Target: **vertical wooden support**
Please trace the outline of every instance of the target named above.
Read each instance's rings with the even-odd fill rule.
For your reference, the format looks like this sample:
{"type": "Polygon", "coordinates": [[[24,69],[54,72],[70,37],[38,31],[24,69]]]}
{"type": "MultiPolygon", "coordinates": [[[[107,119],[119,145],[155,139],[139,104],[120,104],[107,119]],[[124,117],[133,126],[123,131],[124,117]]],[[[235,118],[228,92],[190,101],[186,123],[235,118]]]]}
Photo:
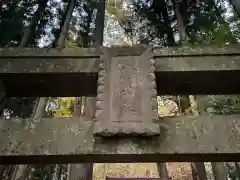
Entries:
{"type": "MultiPolygon", "coordinates": [[[[68,173],[67,180],[92,180],[93,167],[93,163],[86,163],[84,164],[68,164],[68,173]]],[[[82,105],[82,101],[78,96],[76,103],[75,108],[74,115],[75,117],[79,117],[82,115],[80,114],[79,113],[82,105]]],[[[88,120],[93,120],[90,118],[85,118],[88,120]]]]}
{"type": "Polygon", "coordinates": [[[7,166],[1,165],[0,166],[0,179],[2,179],[5,171],[5,167],[7,166]]]}
{"type": "Polygon", "coordinates": [[[48,98],[46,97],[42,97],[38,98],[38,99],[36,103],[36,107],[34,111],[34,117],[35,119],[39,119],[39,118],[43,117],[45,110],[48,100],[48,98]]]}
{"type": "Polygon", "coordinates": [[[5,87],[3,83],[0,81],[0,103],[2,103],[6,95],[5,87]]]}
{"type": "Polygon", "coordinates": [[[227,176],[224,170],[224,164],[221,162],[213,163],[212,161],[211,165],[212,164],[213,175],[215,180],[227,180],[227,176]]]}
{"type": "Polygon", "coordinates": [[[74,107],[74,111],[73,116],[80,117],[81,116],[82,104],[82,97],[76,97],[76,103],[74,107]]]}
{"type": "Polygon", "coordinates": [[[193,180],[207,180],[207,178],[205,166],[203,162],[192,162],[191,165],[192,170],[192,174],[193,180]]]}
{"type": "Polygon", "coordinates": [[[21,165],[16,165],[15,170],[12,177],[12,180],[26,180],[27,177],[29,172],[29,166],[27,165],[23,165],[19,164],[21,165]]]}
{"type": "MultiPolygon", "coordinates": [[[[4,84],[0,81],[0,111],[2,114],[4,107],[4,101],[6,94],[5,88],[4,84]]],[[[0,165],[0,180],[2,178],[5,168],[5,166],[4,165],[0,165]]]]}
{"type": "Polygon", "coordinates": [[[238,178],[240,179],[240,166],[239,162],[235,162],[234,164],[235,166],[238,178]]]}
{"type": "Polygon", "coordinates": [[[161,180],[168,180],[169,179],[168,172],[166,165],[166,163],[157,163],[158,172],[161,180]]]}
{"type": "Polygon", "coordinates": [[[95,42],[94,44],[95,48],[98,48],[102,46],[103,45],[104,29],[105,10],[106,0],[98,0],[97,12],[95,28],[95,42]]]}
{"type": "Polygon", "coordinates": [[[94,117],[96,109],[96,97],[87,97],[86,99],[86,103],[84,108],[85,110],[83,111],[85,111],[84,115],[86,118],[87,119],[91,119],[91,121],[94,117]]]}
{"type": "Polygon", "coordinates": [[[154,69],[155,71],[153,56],[151,47],[140,56],[115,56],[116,51],[112,52],[105,49],[104,54],[101,58],[98,80],[96,111],[94,125],[94,135],[97,136],[131,135],[147,135],[145,136],[159,135],[160,131],[159,126],[154,123],[158,120],[157,109],[157,95],[154,69]]]}
{"type": "Polygon", "coordinates": [[[5,88],[4,84],[0,81],[0,114],[2,115],[5,105],[7,101],[5,88]]]}
{"type": "Polygon", "coordinates": [[[68,166],[68,172],[69,172],[67,180],[92,180],[93,166],[93,164],[91,163],[88,163],[84,164],[72,164],[68,166]]]}

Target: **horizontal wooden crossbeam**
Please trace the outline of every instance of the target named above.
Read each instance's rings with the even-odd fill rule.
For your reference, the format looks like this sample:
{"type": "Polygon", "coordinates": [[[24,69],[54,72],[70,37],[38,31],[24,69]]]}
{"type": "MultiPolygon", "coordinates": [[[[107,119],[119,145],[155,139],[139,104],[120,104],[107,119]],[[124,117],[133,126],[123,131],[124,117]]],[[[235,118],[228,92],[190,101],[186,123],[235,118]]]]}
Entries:
{"type": "MultiPolygon", "coordinates": [[[[99,59],[102,52],[95,49],[86,49],[82,48],[70,49],[45,49],[35,48],[31,49],[25,48],[13,48],[9,49],[0,49],[0,79],[6,87],[7,96],[96,96],[97,75],[99,63],[99,59]]],[[[236,94],[240,92],[240,84],[237,79],[240,75],[240,59],[239,52],[237,47],[219,48],[188,48],[171,48],[155,49],[153,54],[155,60],[157,89],[159,95],[172,94],[236,94]]],[[[137,46],[132,48],[128,47],[114,48],[119,56],[128,55],[140,55],[144,46],[137,46]]]]}
{"type": "Polygon", "coordinates": [[[0,78],[6,89],[7,96],[53,96],[78,96],[82,95],[95,96],[97,88],[97,80],[98,64],[99,55],[95,55],[97,54],[95,49],[86,49],[82,48],[74,49],[53,49],[35,48],[31,49],[25,48],[18,48],[14,49],[0,49],[0,78]]]}
{"type": "MultiPolygon", "coordinates": [[[[35,48],[31,49],[25,48],[13,48],[9,49],[0,49],[0,79],[6,87],[7,96],[96,96],[98,65],[99,67],[99,59],[102,52],[95,49],[86,49],[82,48],[70,49],[67,48],[63,49],[58,48],[54,49],[35,48]]],[[[190,94],[236,94],[240,92],[240,84],[239,80],[240,72],[240,55],[238,46],[233,47],[219,48],[172,48],[154,49],[153,56],[155,60],[157,89],[159,95],[190,94]]],[[[131,55],[137,56],[142,54],[144,46],[137,46],[135,47],[116,47],[111,49],[116,51],[118,56],[131,55]]]]}
{"type": "Polygon", "coordinates": [[[106,139],[94,138],[92,135],[92,125],[91,121],[84,121],[87,119],[71,118],[47,119],[37,120],[29,119],[20,121],[16,119],[1,121],[4,122],[0,129],[0,164],[11,164],[22,163],[27,164],[36,163],[41,164],[48,163],[70,163],[93,162],[165,162],[180,161],[184,162],[195,161],[215,162],[220,161],[240,161],[240,116],[208,116],[204,117],[182,116],[183,117],[166,118],[163,120],[159,120],[161,128],[161,135],[148,139],[141,137],[136,137],[132,139],[124,137],[124,139],[117,138],[111,139],[106,139]]]}
{"type": "MultiPolygon", "coordinates": [[[[99,57],[103,52],[94,48],[19,48],[15,47],[13,48],[0,48],[0,57],[6,57],[4,58],[10,57],[10,58],[14,57],[18,58],[19,57],[59,57],[57,58],[64,57],[78,58],[81,57],[99,57]]],[[[154,48],[153,50],[154,56],[158,57],[162,57],[193,56],[203,56],[207,55],[210,56],[233,55],[240,55],[239,49],[240,47],[239,45],[228,45],[223,47],[215,46],[205,46],[189,47],[185,46],[181,47],[154,48]]],[[[134,45],[133,47],[127,46],[114,46],[110,48],[116,52],[118,56],[122,56],[131,54],[136,56],[141,54],[146,47],[145,45],[134,45]]]]}

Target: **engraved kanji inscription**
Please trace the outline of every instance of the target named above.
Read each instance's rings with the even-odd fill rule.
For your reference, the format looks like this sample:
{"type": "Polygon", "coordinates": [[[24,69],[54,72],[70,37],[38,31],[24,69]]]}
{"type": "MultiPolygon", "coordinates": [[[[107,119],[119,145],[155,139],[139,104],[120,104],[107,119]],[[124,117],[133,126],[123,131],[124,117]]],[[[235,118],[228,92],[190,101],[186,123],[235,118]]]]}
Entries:
{"type": "Polygon", "coordinates": [[[113,82],[112,87],[111,89],[115,89],[115,92],[113,92],[112,97],[112,102],[114,107],[116,107],[116,110],[115,110],[117,118],[115,122],[121,122],[126,121],[124,122],[135,121],[140,121],[142,120],[137,117],[142,113],[138,103],[137,104],[138,98],[137,100],[138,93],[137,88],[139,88],[141,81],[141,77],[138,76],[139,70],[138,72],[137,68],[132,65],[128,64],[119,64],[117,65],[116,76],[116,81],[113,82]],[[116,87],[118,88],[113,88],[116,87]]]}
{"type": "Polygon", "coordinates": [[[158,135],[160,132],[158,125],[155,124],[157,117],[156,87],[154,71],[154,62],[151,58],[151,52],[144,53],[140,56],[119,56],[115,57],[107,52],[101,58],[98,84],[97,107],[94,124],[94,134],[103,136],[124,135],[158,135]]]}

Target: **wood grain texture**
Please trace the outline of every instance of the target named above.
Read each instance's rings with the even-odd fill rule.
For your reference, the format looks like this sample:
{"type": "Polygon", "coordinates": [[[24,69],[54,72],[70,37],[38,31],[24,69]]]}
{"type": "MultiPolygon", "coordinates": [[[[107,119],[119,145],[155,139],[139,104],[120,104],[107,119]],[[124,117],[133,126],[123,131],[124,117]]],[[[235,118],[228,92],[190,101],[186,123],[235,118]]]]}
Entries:
{"type": "MultiPolygon", "coordinates": [[[[97,50],[97,48],[21,48],[15,47],[17,48],[0,48],[0,57],[57,57],[76,57],[74,58],[81,57],[98,57],[103,53],[97,50]]],[[[173,47],[159,48],[155,48],[153,52],[155,56],[165,57],[166,56],[193,56],[214,55],[212,56],[219,55],[240,55],[239,51],[240,47],[239,45],[227,45],[222,47],[218,46],[206,46],[190,47],[186,46],[182,47],[173,47]]],[[[115,51],[117,56],[126,55],[141,55],[143,50],[148,46],[145,45],[134,45],[133,47],[127,46],[115,46],[111,47],[112,51],[115,51]]]]}
{"type": "Polygon", "coordinates": [[[233,45],[219,46],[213,45],[211,46],[197,46],[193,47],[185,46],[175,47],[157,48],[154,49],[154,55],[163,57],[166,56],[203,56],[207,55],[211,56],[228,55],[238,55],[240,54],[239,52],[240,46],[238,45],[233,45]]]}
{"type": "MultiPolygon", "coordinates": [[[[7,96],[75,96],[91,96],[95,97],[97,94],[97,80],[99,69],[101,52],[91,49],[76,48],[72,49],[47,49],[12,48],[8,49],[0,49],[0,79],[5,86],[7,96]]],[[[240,56],[237,45],[232,47],[216,48],[212,47],[196,48],[177,48],[173,54],[172,48],[155,49],[154,53],[156,82],[158,95],[168,95],[205,94],[238,94],[240,91],[240,84],[239,80],[240,72],[240,56]]],[[[109,50],[117,56],[140,56],[145,47],[140,45],[133,47],[114,47],[109,50]]]]}
{"type": "Polygon", "coordinates": [[[67,163],[100,162],[168,162],[181,161],[185,162],[194,161],[240,161],[240,116],[220,116],[202,117],[184,116],[167,119],[160,121],[163,126],[160,137],[145,138],[141,137],[129,138],[112,138],[108,139],[96,138],[92,136],[93,130],[92,123],[83,119],[75,118],[65,118],[32,120],[34,119],[22,120],[12,119],[2,125],[0,129],[0,164],[29,163],[67,163]]]}

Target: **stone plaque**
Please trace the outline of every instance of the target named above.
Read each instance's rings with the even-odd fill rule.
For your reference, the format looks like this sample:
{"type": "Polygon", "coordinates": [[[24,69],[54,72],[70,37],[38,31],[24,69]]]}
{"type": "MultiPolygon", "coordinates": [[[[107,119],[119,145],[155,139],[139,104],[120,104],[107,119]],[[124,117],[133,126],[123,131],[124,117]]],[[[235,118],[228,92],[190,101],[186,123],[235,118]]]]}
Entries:
{"type": "Polygon", "coordinates": [[[146,50],[141,56],[114,56],[115,53],[106,50],[101,59],[98,83],[96,109],[94,124],[94,135],[106,136],[123,135],[147,135],[145,136],[158,135],[160,131],[159,127],[156,123],[158,119],[157,112],[157,103],[156,98],[157,94],[154,70],[154,61],[152,58],[152,53],[150,50],[146,50]]]}

